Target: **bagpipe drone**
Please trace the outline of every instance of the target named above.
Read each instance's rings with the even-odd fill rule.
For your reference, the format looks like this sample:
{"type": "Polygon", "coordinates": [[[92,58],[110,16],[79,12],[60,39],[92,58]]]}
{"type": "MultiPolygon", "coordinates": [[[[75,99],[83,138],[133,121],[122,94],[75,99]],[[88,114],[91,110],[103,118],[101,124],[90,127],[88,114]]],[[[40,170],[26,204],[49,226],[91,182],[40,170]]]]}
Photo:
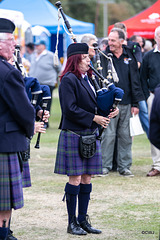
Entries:
{"type": "MultiPolygon", "coordinates": [[[[30,99],[31,103],[36,110],[38,108],[43,110],[41,119],[39,120],[42,121],[44,114],[45,110],[47,109],[48,103],[51,98],[50,88],[46,85],[40,85],[39,81],[36,78],[32,77],[28,77],[24,67],[22,63],[22,60],[20,56],[20,47],[18,44],[15,48],[15,51],[13,56],[15,65],[16,68],[22,73],[24,80],[26,91],[27,94],[29,99],[30,99]]],[[[38,133],[37,139],[36,143],[35,148],[40,148],[40,145],[39,147],[41,133],[38,133]]]]}

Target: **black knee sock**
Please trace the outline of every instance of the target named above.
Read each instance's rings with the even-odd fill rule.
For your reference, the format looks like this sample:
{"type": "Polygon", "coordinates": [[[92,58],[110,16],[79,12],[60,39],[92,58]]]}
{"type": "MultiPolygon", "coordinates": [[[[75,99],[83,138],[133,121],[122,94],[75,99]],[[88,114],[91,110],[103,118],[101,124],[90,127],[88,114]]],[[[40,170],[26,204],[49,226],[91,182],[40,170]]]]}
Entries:
{"type": "Polygon", "coordinates": [[[68,223],[70,224],[73,217],[74,216],[76,216],[76,208],[77,200],[77,196],[79,192],[80,186],[70,185],[72,184],[67,183],[65,187],[66,199],[67,206],[68,216],[68,223]]]}
{"type": "Polygon", "coordinates": [[[10,232],[11,219],[11,217],[10,217],[8,225],[8,231],[10,232]]]}
{"type": "Polygon", "coordinates": [[[0,240],[5,240],[8,235],[8,228],[2,227],[0,227],[0,240]]]}
{"type": "Polygon", "coordinates": [[[90,198],[90,194],[92,190],[92,184],[80,184],[80,189],[78,197],[78,219],[79,223],[80,223],[85,220],[88,208],[88,206],[90,198]]]}

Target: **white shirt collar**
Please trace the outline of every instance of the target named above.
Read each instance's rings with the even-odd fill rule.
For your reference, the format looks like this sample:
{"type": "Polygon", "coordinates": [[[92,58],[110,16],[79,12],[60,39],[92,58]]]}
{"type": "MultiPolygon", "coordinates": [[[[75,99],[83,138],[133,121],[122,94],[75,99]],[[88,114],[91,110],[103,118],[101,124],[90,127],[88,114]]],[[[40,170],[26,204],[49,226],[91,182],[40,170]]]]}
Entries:
{"type": "Polygon", "coordinates": [[[153,52],[159,52],[160,54],[160,51],[157,46],[157,44],[153,52]]]}
{"type": "MultiPolygon", "coordinates": [[[[96,92],[94,87],[93,86],[90,82],[88,78],[88,83],[95,95],[96,97],[96,92]]],[[[82,78],[85,78],[83,77],[88,76],[87,73],[85,74],[81,74],[82,78]]]]}
{"type": "Polygon", "coordinates": [[[36,61],[37,61],[41,58],[40,57],[47,54],[47,50],[45,49],[41,54],[36,57],[36,61]]]}
{"type": "Polygon", "coordinates": [[[81,74],[81,75],[83,79],[86,75],[87,77],[87,73],[85,74],[81,74]]]}

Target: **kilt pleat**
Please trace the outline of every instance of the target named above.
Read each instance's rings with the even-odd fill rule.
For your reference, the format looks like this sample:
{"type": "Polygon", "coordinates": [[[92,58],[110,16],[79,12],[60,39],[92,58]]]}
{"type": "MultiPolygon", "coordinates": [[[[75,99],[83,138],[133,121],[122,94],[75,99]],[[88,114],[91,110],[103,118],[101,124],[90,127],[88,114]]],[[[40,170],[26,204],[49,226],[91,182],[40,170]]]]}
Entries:
{"type": "Polygon", "coordinates": [[[31,187],[31,180],[30,173],[29,164],[29,160],[24,162],[23,163],[22,181],[22,184],[23,188],[30,187],[31,187]]]}
{"type": "Polygon", "coordinates": [[[24,203],[23,198],[22,179],[22,175],[21,175],[19,163],[17,153],[0,153],[0,202],[0,211],[4,211],[11,210],[11,208],[18,209],[23,207],[24,203]]]}
{"type": "MultiPolygon", "coordinates": [[[[78,149],[79,143],[79,136],[69,131],[65,131],[63,129],[60,133],[57,150],[56,160],[54,172],[60,174],[64,174],[69,176],[73,176],[85,174],[90,174],[88,175],[97,174],[101,174],[102,172],[102,163],[101,148],[100,141],[96,139],[96,151],[95,155],[91,158],[87,159],[81,157],[79,153],[79,147],[78,149]]],[[[76,132],[81,135],[90,134],[94,131],[89,129],[82,132],[76,132]]]]}

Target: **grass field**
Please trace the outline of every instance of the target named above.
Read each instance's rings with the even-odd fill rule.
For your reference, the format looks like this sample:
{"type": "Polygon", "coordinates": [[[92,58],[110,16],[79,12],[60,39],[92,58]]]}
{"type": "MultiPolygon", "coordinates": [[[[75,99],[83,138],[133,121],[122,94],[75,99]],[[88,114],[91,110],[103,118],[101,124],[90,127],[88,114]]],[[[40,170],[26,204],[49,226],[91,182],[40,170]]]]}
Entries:
{"type": "Polygon", "coordinates": [[[66,176],[57,175],[53,173],[58,137],[59,133],[58,126],[60,118],[60,111],[59,102],[56,94],[53,101],[52,111],[52,115],[50,119],[50,126],[46,134],[41,135],[40,149],[35,149],[36,136],[34,136],[31,145],[31,156],[30,165],[32,181],[32,187],[24,189],[25,206],[21,210],[13,211],[12,225],[11,228],[18,240],[67,240],[72,239],[99,240],[142,240],[160,240],[159,234],[160,222],[160,177],[147,178],[146,174],[150,169],[152,162],[150,155],[150,145],[145,135],[134,137],[133,144],[133,164],[131,169],[134,174],[134,178],[129,178],[121,177],[118,173],[112,172],[107,177],[97,177],[92,179],[93,187],[88,213],[89,213],[93,226],[100,228],[103,233],[99,235],[73,236],[66,233],[67,223],[67,218],[66,205],[62,201],[65,184],[68,180],[66,176]]]}

